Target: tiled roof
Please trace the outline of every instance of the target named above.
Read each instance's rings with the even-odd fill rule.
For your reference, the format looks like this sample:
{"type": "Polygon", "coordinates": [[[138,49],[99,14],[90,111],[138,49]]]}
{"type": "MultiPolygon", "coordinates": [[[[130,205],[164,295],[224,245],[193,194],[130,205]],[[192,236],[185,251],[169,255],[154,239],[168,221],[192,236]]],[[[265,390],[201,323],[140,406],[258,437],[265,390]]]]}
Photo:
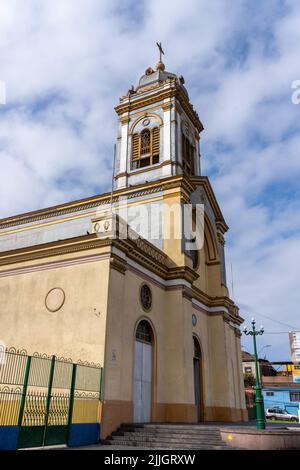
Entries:
{"type": "Polygon", "coordinates": [[[251,354],[245,351],[242,351],[242,361],[245,362],[250,362],[254,361],[254,356],[251,354]]]}

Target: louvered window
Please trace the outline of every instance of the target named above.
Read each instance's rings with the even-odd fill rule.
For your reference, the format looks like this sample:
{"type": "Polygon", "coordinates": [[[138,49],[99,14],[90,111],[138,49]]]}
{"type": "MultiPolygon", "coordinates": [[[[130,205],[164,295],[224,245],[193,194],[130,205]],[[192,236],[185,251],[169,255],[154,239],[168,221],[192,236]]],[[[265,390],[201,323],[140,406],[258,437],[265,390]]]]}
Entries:
{"type": "Polygon", "coordinates": [[[160,131],[157,127],[153,129],[152,134],[152,152],[153,164],[158,163],[159,161],[160,142],[160,131]]]}
{"type": "Polygon", "coordinates": [[[194,167],[195,149],[184,134],[182,134],[182,161],[184,174],[185,173],[189,175],[194,175],[194,171],[195,171],[194,167]]]}
{"type": "Polygon", "coordinates": [[[131,169],[136,169],[146,167],[154,164],[159,163],[160,145],[160,129],[156,127],[152,129],[145,129],[139,134],[133,134],[132,139],[131,164],[131,169]]]}
{"type": "Polygon", "coordinates": [[[132,161],[138,160],[139,156],[139,136],[138,134],[134,134],[132,137],[132,161]]]}

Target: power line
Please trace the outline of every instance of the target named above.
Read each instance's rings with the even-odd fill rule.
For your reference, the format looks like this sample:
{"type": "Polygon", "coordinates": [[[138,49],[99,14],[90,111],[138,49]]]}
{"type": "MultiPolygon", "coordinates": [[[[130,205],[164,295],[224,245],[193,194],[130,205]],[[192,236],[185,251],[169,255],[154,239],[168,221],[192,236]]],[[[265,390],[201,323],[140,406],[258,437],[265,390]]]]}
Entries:
{"type": "Polygon", "coordinates": [[[266,315],[255,311],[254,314],[254,315],[258,315],[268,319],[269,320],[282,325],[285,326],[287,326],[293,330],[298,331],[300,330],[300,328],[296,327],[286,323],[282,322],[281,322],[270,317],[266,315]]]}
{"type": "Polygon", "coordinates": [[[266,332],[265,330],[264,334],[288,334],[289,332],[290,331],[284,332],[266,332]]]}

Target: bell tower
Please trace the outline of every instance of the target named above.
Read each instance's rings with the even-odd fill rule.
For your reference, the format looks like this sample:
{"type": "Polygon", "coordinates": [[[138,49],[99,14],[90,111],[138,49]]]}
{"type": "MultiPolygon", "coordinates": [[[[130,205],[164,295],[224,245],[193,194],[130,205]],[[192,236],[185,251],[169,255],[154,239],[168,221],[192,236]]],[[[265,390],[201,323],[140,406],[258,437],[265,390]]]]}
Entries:
{"type": "Polygon", "coordinates": [[[160,43],[157,43],[160,56],[154,71],[150,66],[145,72],[140,79],[137,87],[132,86],[126,96],[120,97],[120,103],[115,109],[119,117],[119,129],[118,133],[114,185],[115,189],[119,189],[165,178],[185,174],[189,176],[201,176],[199,142],[203,126],[189,99],[188,93],[184,85],[184,77],[166,71],[162,58],[163,51],[160,43]]]}

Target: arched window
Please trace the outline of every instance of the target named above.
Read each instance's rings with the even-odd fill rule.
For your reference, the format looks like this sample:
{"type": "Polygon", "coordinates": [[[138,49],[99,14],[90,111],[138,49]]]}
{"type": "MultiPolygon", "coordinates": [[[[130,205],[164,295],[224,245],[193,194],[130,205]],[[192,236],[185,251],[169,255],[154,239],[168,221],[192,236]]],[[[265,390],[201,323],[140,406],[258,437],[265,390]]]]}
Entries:
{"type": "Polygon", "coordinates": [[[193,342],[194,348],[193,355],[194,359],[198,359],[199,360],[201,356],[201,352],[199,343],[197,339],[193,336],[193,342]]]}
{"type": "Polygon", "coordinates": [[[136,169],[141,168],[155,164],[159,163],[160,147],[160,129],[157,127],[150,129],[144,129],[141,133],[137,133],[133,134],[132,138],[131,161],[131,169],[136,169]]]}
{"type": "Polygon", "coordinates": [[[193,358],[194,380],[194,385],[195,403],[197,411],[197,415],[198,421],[202,421],[203,417],[203,386],[202,369],[201,352],[200,345],[196,337],[193,335],[193,358]]]}
{"type": "Polygon", "coordinates": [[[137,340],[151,344],[152,342],[152,332],[151,328],[149,324],[146,320],[142,320],[139,324],[136,331],[136,338],[137,340]]]}

